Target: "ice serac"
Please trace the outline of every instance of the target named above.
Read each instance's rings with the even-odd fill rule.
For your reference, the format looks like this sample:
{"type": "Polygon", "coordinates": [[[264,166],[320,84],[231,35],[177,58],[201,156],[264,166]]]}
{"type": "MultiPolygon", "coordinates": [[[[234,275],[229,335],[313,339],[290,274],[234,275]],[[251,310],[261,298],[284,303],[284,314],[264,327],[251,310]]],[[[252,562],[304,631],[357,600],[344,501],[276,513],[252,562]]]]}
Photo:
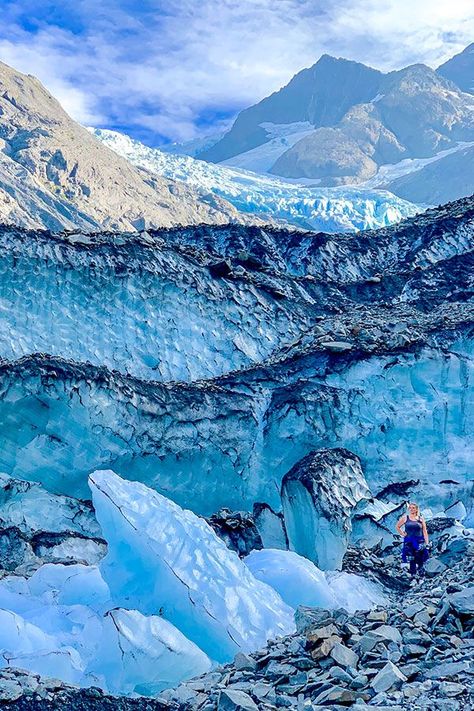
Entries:
{"type": "Polygon", "coordinates": [[[111,471],[97,471],[90,476],[90,484],[97,517],[109,544],[107,557],[101,562],[101,569],[117,606],[136,608],[145,615],[160,615],[167,619],[215,661],[231,660],[238,650],[248,651],[256,648],[272,636],[285,634],[293,629],[293,612],[270,587],[256,580],[235,552],[229,551],[206,522],[138,482],[126,482],[111,471]]]}
{"type": "Polygon", "coordinates": [[[339,448],[311,452],[294,466],[284,477],[282,483],[282,504],[290,549],[313,561],[324,570],[340,568],[350,537],[352,512],[357,503],[371,495],[362,470],[359,458],[345,449],[339,448]]]}
{"type": "Polygon", "coordinates": [[[22,575],[31,575],[42,563],[70,563],[79,562],[94,564],[104,555],[106,545],[103,539],[91,505],[73,498],[52,494],[39,484],[15,479],[5,474],[0,474],[0,569],[22,575]]]}

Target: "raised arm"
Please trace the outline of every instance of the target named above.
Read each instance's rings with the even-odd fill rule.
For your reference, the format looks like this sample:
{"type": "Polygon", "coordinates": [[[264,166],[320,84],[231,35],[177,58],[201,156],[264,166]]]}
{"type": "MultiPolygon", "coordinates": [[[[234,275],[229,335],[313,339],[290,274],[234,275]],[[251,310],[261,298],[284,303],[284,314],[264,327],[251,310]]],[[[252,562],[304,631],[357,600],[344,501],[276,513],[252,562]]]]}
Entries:
{"type": "Polygon", "coordinates": [[[401,527],[405,525],[407,517],[406,515],[403,515],[398,521],[396,525],[396,530],[403,538],[407,535],[405,531],[403,531],[401,527]]]}
{"type": "Polygon", "coordinates": [[[429,541],[429,538],[426,523],[424,519],[424,518],[421,519],[423,535],[425,543],[426,544],[428,545],[429,541]]]}

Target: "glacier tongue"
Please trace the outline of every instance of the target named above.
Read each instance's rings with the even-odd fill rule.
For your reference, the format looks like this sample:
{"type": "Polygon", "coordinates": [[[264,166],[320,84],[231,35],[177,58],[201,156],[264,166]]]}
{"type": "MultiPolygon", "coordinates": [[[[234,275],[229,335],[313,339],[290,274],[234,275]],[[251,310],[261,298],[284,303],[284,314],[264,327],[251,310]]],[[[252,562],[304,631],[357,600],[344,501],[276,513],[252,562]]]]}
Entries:
{"type": "Polygon", "coordinates": [[[90,129],[103,143],[135,165],[163,177],[187,183],[203,195],[212,193],[226,200],[243,213],[254,213],[272,220],[280,220],[300,227],[329,232],[350,231],[386,226],[417,213],[420,208],[412,203],[399,198],[387,191],[382,190],[351,188],[319,188],[233,167],[213,164],[184,155],[172,155],[164,151],[146,146],[124,134],[105,129],[90,129]]]}
{"type": "Polygon", "coordinates": [[[163,615],[213,659],[221,662],[230,660],[238,650],[248,651],[264,644],[268,638],[289,633],[294,629],[293,612],[270,587],[256,580],[235,552],[229,551],[206,522],[138,482],[126,482],[111,471],[97,471],[89,477],[93,500],[99,522],[109,545],[108,553],[100,567],[109,586],[115,604],[122,607],[132,607],[147,615],[163,615]]]}

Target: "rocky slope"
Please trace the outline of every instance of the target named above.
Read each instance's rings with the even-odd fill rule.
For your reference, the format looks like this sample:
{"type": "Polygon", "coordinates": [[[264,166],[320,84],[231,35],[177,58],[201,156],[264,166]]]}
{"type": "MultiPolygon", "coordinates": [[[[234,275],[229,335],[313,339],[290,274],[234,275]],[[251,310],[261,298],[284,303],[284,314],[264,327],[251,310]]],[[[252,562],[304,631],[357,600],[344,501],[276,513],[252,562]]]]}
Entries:
{"type": "Polygon", "coordinates": [[[218,196],[198,194],[191,188],[135,168],[100,143],[85,129],[71,119],[36,78],[22,74],[0,62],[0,217],[3,221],[31,227],[47,227],[56,230],[81,227],[85,229],[102,228],[127,230],[142,229],[146,226],[166,226],[175,224],[220,223],[239,218],[237,211],[218,196]]]}
{"type": "Polygon", "coordinates": [[[437,72],[454,83],[464,91],[474,94],[474,42],[466,47],[463,51],[456,55],[437,68],[437,72]]]}

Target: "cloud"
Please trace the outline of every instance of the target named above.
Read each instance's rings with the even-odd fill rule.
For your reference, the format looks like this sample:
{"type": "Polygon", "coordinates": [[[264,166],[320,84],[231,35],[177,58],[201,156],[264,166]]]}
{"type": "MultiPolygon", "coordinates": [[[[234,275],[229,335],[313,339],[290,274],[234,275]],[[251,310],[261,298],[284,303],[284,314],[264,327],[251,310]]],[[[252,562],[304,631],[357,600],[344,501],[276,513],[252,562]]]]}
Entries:
{"type": "Polygon", "coordinates": [[[0,58],[24,72],[35,74],[79,122],[125,128],[136,136],[152,142],[190,139],[205,128],[225,125],[237,111],[283,86],[298,70],[314,63],[323,52],[349,57],[388,70],[421,60],[436,65],[467,45],[474,35],[474,14],[470,2],[431,0],[337,0],[322,2],[311,0],[194,0],[144,0],[139,4],[130,0],[103,0],[100,6],[93,0],[78,0],[73,4],[50,0],[7,0],[0,35],[0,58]]]}

